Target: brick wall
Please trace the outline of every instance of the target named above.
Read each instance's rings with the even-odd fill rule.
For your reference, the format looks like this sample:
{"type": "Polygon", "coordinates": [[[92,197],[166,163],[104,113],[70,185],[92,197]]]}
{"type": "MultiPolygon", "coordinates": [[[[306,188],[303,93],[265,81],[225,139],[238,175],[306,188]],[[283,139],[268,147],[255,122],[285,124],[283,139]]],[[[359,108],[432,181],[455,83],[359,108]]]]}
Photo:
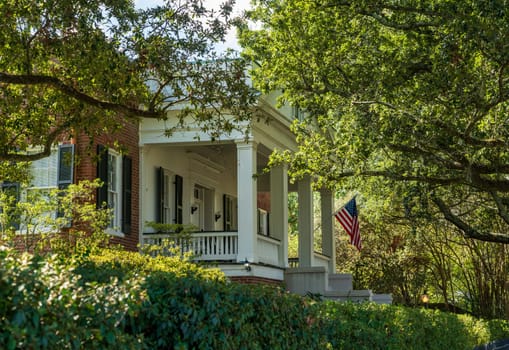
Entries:
{"type": "Polygon", "coordinates": [[[270,192],[258,192],[257,195],[257,207],[264,210],[268,212],[270,212],[270,192]]]}
{"type": "Polygon", "coordinates": [[[126,249],[134,251],[138,250],[139,236],[139,155],[139,149],[138,145],[139,141],[138,128],[138,124],[136,120],[129,122],[123,122],[122,128],[118,132],[111,134],[106,134],[98,136],[91,142],[90,138],[83,134],[76,136],[75,140],[76,146],[77,162],[75,170],[75,183],[84,180],[94,180],[97,174],[96,155],[97,145],[100,144],[122,152],[126,155],[132,158],[132,181],[131,224],[131,232],[123,237],[118,237],[114,236],[112,240],[113,244],[122,244],[126,249]],[[116,142],[120,145],[121,149],[115,147],[116,142]]]}
{"type": "Polygon", "coordinates": [[[277,286],[283,287],[283,282],[279,280],[276,280],[262,277],[252,276],[239,276],[237,277],[230,277],[230,280],[233,282],[245,284],[263,284],[277,286]]]}

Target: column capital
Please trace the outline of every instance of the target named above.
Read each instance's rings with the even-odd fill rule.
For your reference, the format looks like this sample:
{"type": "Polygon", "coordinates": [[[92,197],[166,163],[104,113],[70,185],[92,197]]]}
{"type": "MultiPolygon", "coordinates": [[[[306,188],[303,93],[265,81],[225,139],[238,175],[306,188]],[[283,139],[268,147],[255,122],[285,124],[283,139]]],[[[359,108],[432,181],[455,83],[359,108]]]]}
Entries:
{"type": "Polygon", "coordinates": [[[237,149],[248,149],[252,148],[256,149],[259,143],[251,139],[245,140],[246,139],[241,139],[239,140],[235,140],[235,143],[237,147],[237,149]]]}

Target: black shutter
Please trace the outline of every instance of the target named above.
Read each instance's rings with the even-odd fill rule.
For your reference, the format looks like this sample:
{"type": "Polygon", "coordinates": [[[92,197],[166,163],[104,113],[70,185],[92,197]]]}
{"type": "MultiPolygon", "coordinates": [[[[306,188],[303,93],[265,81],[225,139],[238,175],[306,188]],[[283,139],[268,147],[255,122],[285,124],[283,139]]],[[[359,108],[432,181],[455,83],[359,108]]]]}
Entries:
{"type": "Polygon", "coordinates": [[[102,181],[103,185],[97,189],[97,196],[96,200],[97,208],[103,208],[103,204],[108,202],[108,153],[106,148],[102,145],[97,145],[97,156],[98,154],[97,172],[96,177],[102,181]]]}
{"type": "Polygon", "coordinates": [[[225,231],[229,231],[232,229],[231,214],[231,197],[225,194],[223,196],[223,230],[225,231]]]}
{"type": "Polygon", "coordinates": [[[155,194],[156,200],[156,222],[160,223],[164,223],[164,201],[166,189],[165,188],[164,174],[164,170],[161,166],[160,168],[156,169],[156,196],[155,194]]]}
{"type": "Polygon", "coordinates": [[[183,179],[180,175],[175,175],[175,223],[178,224],[182,224],[183,222],[183,179]]]}
{"type": "Polygon", "coordinates": [[[132,159],[127,156],[123,156],[122,165],[122,232],[126,234],[131,233],[131,228],[132,220],[131,222],[132,206],[132,159]]]}
{"type": "Polygon", "coordinates": [[[267,232],[267,236],[270,236],[270,212],[267,212],[267,229],[266,227],[267,232]]]}

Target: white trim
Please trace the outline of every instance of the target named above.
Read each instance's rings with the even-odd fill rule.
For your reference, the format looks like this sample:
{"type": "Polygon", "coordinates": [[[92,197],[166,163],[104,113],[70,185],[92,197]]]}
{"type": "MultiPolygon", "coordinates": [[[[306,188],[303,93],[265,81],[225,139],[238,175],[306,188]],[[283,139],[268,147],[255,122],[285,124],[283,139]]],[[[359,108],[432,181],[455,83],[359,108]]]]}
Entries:
{"type": "Polygon", "coordinates": [[[112,221],[108,225],[108,231],[114,231],[120,233],[122,233],[121,229],[122,221],[122,158],[120,154],[114,150],[108,149],[108,196],[107,198],[109,207],[112,203],[110,201],[110,196],[113,195],[114,206],[109,208],[112,209],[112,221]],[[113,169],[114,181],[115,185],[113,189],[112,185],[111,176],[110,170],[113,169]],[[115,162],[112,165],[112,159],[115,162]],[[114,159],[110,158],[114,156],[114,159]]]}
{"type": "Polygon", "coordinates": [[[224,171],[224,167],[221,165],[214,162],[209,159],[191,151],[188,151],[189,156],[190,160],[190,166],[193,167],[193,166],[200,167],[204,167],[208,170],[216,174],[220,174],[224,171]]]}
{"type": "Polygon", "coordinates": [[[113,228],[106,228],[105,232],[110,235],[122,238],[126,237],[124,236],[126,235],[122,232],[113,228]]]}
{"type": "Polygon", "coordinates": [[[261,265],[253,263],[250,264],[251,270],[247,271],[244,264],[218,264],[218,268],[222,270],[227,277],[257,277],[270,279],[283,282],[284,278],[284,269],[276,267],[261,265]]]}

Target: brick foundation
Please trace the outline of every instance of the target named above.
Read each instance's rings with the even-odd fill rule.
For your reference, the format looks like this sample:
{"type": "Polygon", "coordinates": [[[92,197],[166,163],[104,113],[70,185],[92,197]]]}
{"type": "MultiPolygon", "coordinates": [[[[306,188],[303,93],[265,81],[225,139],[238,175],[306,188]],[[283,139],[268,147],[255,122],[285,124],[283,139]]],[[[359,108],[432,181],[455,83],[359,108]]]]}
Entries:
{"type": "Polygon", "coordinates": [[[238,276],[234,277],[229,277],[229,279],[233,282],[244,284],[262,284],[275,286],[279,287],[283,287],[283,282],[279,280],[276,280],[262,277],[252,276],[238,276]]]}

